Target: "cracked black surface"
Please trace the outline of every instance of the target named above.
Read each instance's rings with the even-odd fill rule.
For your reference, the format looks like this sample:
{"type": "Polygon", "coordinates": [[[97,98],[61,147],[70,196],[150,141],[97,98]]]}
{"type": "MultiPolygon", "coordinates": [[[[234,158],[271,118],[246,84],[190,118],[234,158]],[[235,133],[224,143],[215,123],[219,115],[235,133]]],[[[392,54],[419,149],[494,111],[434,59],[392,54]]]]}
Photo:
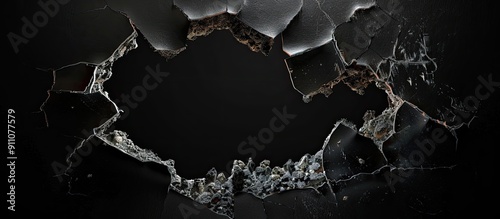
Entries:
{"type": "MultiPolygon", "coordinates": [[[[493,149],[487,141],[495,138],[499,107],[497,90],[500,84],[496,68],[483,64],[483,51],[494,49],[495,41],[487,29],[475,25],[489,21],[493,16],[487,3],[383,0],[375,1],[319,1],[315,0],[251,1],[223,0],[203,1],[59,1],[14,4],[8,18],[14,20],[6,27],[5,42],[11,47],[8,64],[18,67],[8,76],[4,92],[6,96],[5,108],[15,108],[19,116],[18,153],[19,158],[18,184],[37,182],[28,187],[18,186],[16,212],[9,212],[14,219],[34,209],[42,215],[60,218],[100,218],[108,216],[127,218],[342,218],[386,217],[392,218],[454,217],[467,213],[481,214],[491,210],[482,197],[492,187],[493,149]],[[114,87],[121,87],[113,79],[127,80],[126,69],[138,65],[159,83],[170,78],[173,96],[194,85],[196,75],[178,76],[171,70],[184,69],[176,60],[196,67],[195,61],[197,42],[189,43],[194,24],[209,31],[194,34],[204,36],[215,30],[229,29],[235,41],[249,53],[273,60],[280,56],[276,69],[286,69],[290,79],[287,89],[299,94],[286,99],[300,100],[302,107],[327,106],[345,118],[332,122],[322,145],[313,146],[292,144],[287,148],[276,147],[276,152],[258,152],[258,157],[225,154],[219,148],[189,152],[196,158],[186,169],[185,158],[148,142],[167,134],[157,133],[146,138],[136,131],[148,132],[149,125],[138,122],[128,126],[125,121],[134,121],[135,115],[152,113],[158,107],[145,101],[137,111],[125,111],[115,99],[114,87]],[[349,105],[355,98],[337,99],[350,88],[353,94],[372,97],[379,104],[349,105]],[[221,163],[199,165],[207,158],[230,163],[230,169],[221,168],[221,163]],[[475,39],[484,36],[483,45],[466,47],[461,44],[475,39]],[[294,147],[307,147],[309,152],[290,155],[294,147]],[[46,22],[30,19],[46,12],[46,22]],[[167,63],[170,72],[162,72],[158,63],[167,63]],[[359,110],[366,112],[364,116],[352,117],[359,110]],[[175,84],[184,81],[186,87],[175,88],[175,84]],[[219,16],[219,23],[207,20],[219,16]],[[338,104],[346,107],[335,111],[338,104]],[[188,168],[198,169],[186,174],[188,168]],[[328,99],[333,104],[321,104],[328,99]],[[327,97],[313,97],[322,93],[327,97]],[[121,131],[121,127],[134,128],[121,131]]],[[[229,89],[238,92],[245,82],[228,81],[229,89]]],[[[214,32],[205,39],[226,39],[230,36],[214,32]]],[[[300,110],[296,124],[306,126],[300,117],[313,111],[300,110]]],[[[288,101],[285,105],[292,108],[300,104],[288,101]]],[[[192,118],[208,119],[195,113],[192,118]]],[[[319,123],[307,125],[312,131],[319,123]]],[[[204,104],[200,99],[194,107],[204,104]]],[[[192,93],[204,93],[193,88],[192,93]]],[[[287,129],[300,126],[291,124],[287,129]]]]}

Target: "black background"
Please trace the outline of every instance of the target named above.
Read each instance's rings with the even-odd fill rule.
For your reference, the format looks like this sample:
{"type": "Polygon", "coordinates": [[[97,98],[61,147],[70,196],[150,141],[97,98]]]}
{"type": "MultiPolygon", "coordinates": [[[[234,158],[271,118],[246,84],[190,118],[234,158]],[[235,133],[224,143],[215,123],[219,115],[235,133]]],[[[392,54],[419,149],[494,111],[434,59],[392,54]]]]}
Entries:
{"type": "MultiPolygon", "coordinates": [[[[222,171],[232,159],[246,160],[248,154],[238,154],[237,145],[249,135],[256,135],[261,128],[265,128],[273,116],[272,109],[286,106],[289,112],[298,115],[263,151],[258,151],[256,160],[271,159],[272,164],[280,165],[288,159],[298,160],[302,154],[317,152],[337,119],[348,118],[359,126],[364,112],[368,109],[376,109],[379,114],[386,104],[384,93],[371,87],[364,96],[359,96],[342,85],[335,88],[333,95],[328,98],[317,96],[308,104],[303,103],[300,94],[292,88],[283,60],[286,56],[280,49],[280,39],[276,43],[269,57],[250,52],[244,45],[238,44],[226,30],[188,44],[188,49],[168,63],[150,48],[140,34],[138,39],[139,47],[115,63],[113,76],[105,85],[112,100],[129,91],[146,75],[145,67],[160,64],[161,69],[170,73],[158,89],[152,90],[127,119],[116,123],[115,128],[129,133],[134,142],[142,147],[152,149],[164,159],[174,159],[180,175],[190,178],[202,176],[213,166],[222,171]]],[[[100,144],[93,147],[93,151],[74,172],[76,177],[72,181],[75,186],[68,191],[70,185],[61,183],[55,178],[51,165],[53,161],[64,162],[67,145],[75,146],[77,140],[62,131],[46,127],[40,107],[45,100],[52,81],[52,74],[38,70],[20,55],[15,55],[6,36],[3,42],[5,55],[2,93],[4,100],[1,105],[4,116],[9,108],[16,111],[17,148],[16,185],[16,213],[9,212],[9,219],[31,214],[60,218],[100,218],[106,215],[129,218],[158,218],[162,211],[169,178],[165,168],[152,164],[141,163],[109,147],[100,144]]],[[[499,98],[498,90],[487,100],[482,102],[473,122],[457,131],[459,159],[458,164],[449,180],[448,204],[444,215],[457,217],[465,213],[483,215],[487,212],[494,212],[493,203],[484,198],[494,195],[493,177],[496,173],[496,155],[493,148],[497,145],[499,98]]],[[[500,81],[496,65],[497,37],[492,31],[496,27],[492,5],[482,2],[462,12],[466,19],[456,34],[454,52],[446,65],[453,66],[454,76],[448,79],[462,98],[473,93],[478,81],[470,81],[470,75],[493,75],[494,81],[500,81]]],[[[18,32],[21,25],[20,18],[26,15],[23,0],[4,8],[4,36],[11,31],[18,32]]]]}

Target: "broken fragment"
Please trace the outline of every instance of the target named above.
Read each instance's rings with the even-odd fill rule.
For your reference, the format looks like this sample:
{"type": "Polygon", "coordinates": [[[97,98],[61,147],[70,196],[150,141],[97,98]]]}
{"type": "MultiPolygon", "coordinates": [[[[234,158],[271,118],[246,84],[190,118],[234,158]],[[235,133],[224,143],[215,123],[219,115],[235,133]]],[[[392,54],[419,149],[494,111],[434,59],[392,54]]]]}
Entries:
{"type": "Polygon", "coordinates": [[[155,49],[160,51],[165,50],[173,51],[185,48],[186,36],[188,28],[188,23],[187,19],[178,8],[173,6],[173,0],[156,1],[154,0],[139,1],[129,0],[108,0],[107,3],[110,8],[126,15],[131,21],[134,26],[141,31],[141,32],[155,49]]]}
{"type": "Polygon", "coordinates": [[[179,8],[183,13],[185,13],[189,20],[197,20],[224,13],[226,12],[227,8],[227,3],[223,0],[188,0],[190,1],[184,0],[173,0],[173,4],[179,8]]]}
{"type": "Polygon", "coordinates": [[[331,91],[328,83],[335,80],[338,76],[344,72],[345,68],[344,62],[342,61],[336,48],[333,42],[329,42],[324,45],[306,52],[302,54],[294,56],[285,60],[290,73],[291,80],[295,89],[304,95],[304,99],[307,100],[318,93],[324,93],[325,95],[329,95],[331,91]],[[321,89],[322,86],[326,87],[325,89],[321,89]]]}
{"type": "Polygon", "coordinates": [[[343,23],[338,26],[335,31],[335,38],[342,54],[342,56],[346,63],[350,64],[357,60],[358,64],[362,64],[371,67],[372,71],[377,72],[380,62],[393,56],[395,47],[400,29],[398,22],[383,10],[377,7],[372,7],[367,9],[357,10],[349,22],[343,23]]]}
{"type": "Polygon", "coordinates": [[[70,66],[53,72],[54,82],[52,90],[56,91],[57,90],[62,91],[60,90],[71,91],[78,91],[82,92],[86,90],[86,88],[89,84],[91,79],[92,79],[95,68],[94,66],[83,64],[77,64],[79,65],[70,66]]]}
{"type": "Polygon", "coordinates": [[[339,122],[328,137],[323,148],[323,161],[326,177],[331,181],[337,182],[338,181],[349,180],[359,174],[371,174],[374,172],[379,170],[387,164],[387,162],[382,152],[374,142],[358,134],[355,128],[345,122],[339,122]]]}
{"type": "Polygon", "coordinates": [[[82,136],[82,130],[90,130],[101,125],[118,113],[114,107],[114,105],[110,100],[100,93],[92,93],[88,94],[64,91],[50,91],[48,100],[42,105],[42,109],[46,115],[47,125],[68,135],[77,136],[84,138],[89,136],[82,136]],[[78,123],[78,127],[74,125],[78,123]]]}
{"type": "Polygon", "coordinates": [[[323,13],[328,14],[333,23],[337,26],[341,25],[341,24],[349,21],[354,17],[356,12],[360,10],[364,10],[372,7],[378,2],[374,0],[360,0],[356,1],[348,0],[335,0],[333,1],[317,1],[317,3],[322,9],[323,13]]]}
{"type": "Polygon", "coordinates": [[[408,103],[404,103],[398,110],[395,121],[395,133],[383,143],[383,150],[391,164],[397,167],[406,168],[424,168],[447,167],[451,167],[456,164],[457,144],[456,135],[444,126],[431,119],[420,110],[408,103]]]}
{"type": "Polygon", "coordinates": [[[283,50],[291,56],[295,55],[326,44],[333,40],[333,33],[335,26],[328,14],[325,14],[322,10],[322,5],[317,0],[303,0],[303,5],[300,12],[298,14],[291,22],[282,35],[283,39],[283,50]]]}
{"type": "Polygon", "coordinates": [[[238,17],[241,21],[255,30],[269,37],[274,38],[284,30],[301,9],[303,3],[302,0],[282,0],[278,1],[258,0],[251,1],[244,1],[242,8],[238,15],[238,17]]]}

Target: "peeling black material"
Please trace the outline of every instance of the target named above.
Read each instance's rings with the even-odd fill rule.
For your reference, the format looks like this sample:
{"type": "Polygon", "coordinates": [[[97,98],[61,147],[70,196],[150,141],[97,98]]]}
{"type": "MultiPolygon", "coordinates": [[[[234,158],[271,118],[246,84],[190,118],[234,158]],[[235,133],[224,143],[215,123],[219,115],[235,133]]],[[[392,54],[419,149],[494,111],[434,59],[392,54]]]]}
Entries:
{"type": "Polygon", "coordinates": [[[252,1],[245,1],[240,12],[238,13],[238,17],[241,21],[257,31],[269,37],[274,38],[284,30],[301,9],[303,3],[302,0],[282,0],[278,1],[258,0],[252,1]]]}
{"type": "MultiPolygon", "coordinates": [[[[335,26],[332,22],[328,14],[324,13],[322,10],[322,4],[315,0],[304,0],[301,10],[282,34],[283,38],[283,50],[290,55],[295,55],[303,52],[326,44],[332,40],[335,26]]],[[[324,2],[328,4],[329,0],[324,2]]]]}
{"type": "Polygon", "coordinates": [[[349,180],[354,176],[361,173],[370,174],[378,170],[387,164],[385,157],[376,145],[369,139],[358,135],[356,130],[341,123],[336,127],[327,140],[323,150],[323,161],[326,175],[329,180],[336,182],[336,181],[349,180]]]}
{"type": "Polygon", "coordinates": [[[227,3],[222,0],[194,0],[190,1],[180,0],[173,0],[173,4],[178,7],[182,12],[186,14],[189,20],[197,20],[205,18],[223,13],[225,13],[227,9],[227,3]]]}
{"type": "MultiPolygon", "coordinates": [[[[6,64],[21,67],[7,77],[6,89],[9,118],[15,113],[19,127],[37,126],[27,133],[16,130],[18,154],[11,152],[9,156],[19,156],[19,178],[33,174],[28,181],[33,188],[19,185],[16,195],[35,199],[31,207],[52,213],[61,211],[61,217],[106,217],[96,212],[105,212],[115,217],[192,218],[361,218],[372,217],[419,218],[431,216],[445,217],[461,215],[462,211],[479,212],[460,207],[482,201],[474,191],[482,189],[476,181],[482,172],[491,177],[491,165],[480,165],[491,159],[482,138],[494,139],[496,132],[491,129],[498,108],[495,91],[500,88],[499,80],[491,65],[483,65],[483,49],[472,50],[465,42],[490,49],[490,45],[477,45],[477,36],[488,38],[484,28],[471,29],[493,20],[487,4],[424,0],[335,0],[331,1],[311,0],[213,0],[119,1],[115,0],[71,1],[52,0],[33,3],[19,3],[14,9],[23,11],[14,17],[20,25],[9,25],[6,37],[12,48],[14,60],[6,64]],[[169,61],[186,50],[186,41],[209,35],[213,30],[229,30],[237,41],[248,46],[251,51],[269,54],[275,38],[282,34],[283,50],[289,57],[279,64],[287,66],[293,86],[303,97],[305,104],[316,94],[333,95],[333,87],[342,82],[359,95],[363,95],[367,86],[374,85],[387,95],[387,107],[382,113],[369,109],[363,117],[364,123],[359,129],[345,118],[336,122],[320,150],[281,164],[271,164],[273,157],[268,160],[229,160],[228,171],[202,166],[209,172],[198,178],[188,179],[176,170],[175,161],[134,143],[137,138],[115,128],[114,123],[126,115],[108,95],[105,82],[113,76],[113,63],[140,46],[150,46],[169,61]],[[136,206],[120,202],[129,194],[147,192],[142,176],[158,190],[151,208],[137,209],[134,215],[125,213],[136,206]],[[33,96],[37,102],[43,102],[40,109],[34,109],[25,103],[31,96],[24,94],[18,99],[9,96],[29,90],[48,94],[33,96]],[[36,77],[24,76],[39,71],[47,73],[42,87],[31,88],[36,77]],[[138,45],[135,39],[143,35],[147,43],[138,45]],[[39,189],[43,195],[33,195],[28,191],[39,189]],[[40,185],[31,181],[41,179],[48,183],[40,185]],[[462,144],[460,133],[470,137],[462,144]],[[44,116],[43,124],[35,122],[39,116],[44,116]],[[118,211],[106,207],[116,203],[118,211]],[[52,190],[57,190],[57,197],[50,197],[52,190]],[[476,119],[483,127],[474,127],[476,119]]],[[[135,195],[134,202],[148,202],[147,195],[135,195]]],[[[19,198],[18,207],[26,209],[27,198],[19,198]]],[[[270,126],[257,131],[258,135],[278,127],[270,126]]],[[[215,150],[206,159],[216,159],[217,153],[226,153],[215,150]]],[[[156,74],[163,73],[156,65],[156,74]]]]}
{"type": "Polygon", "coordinates": [[[186,39],[185,37],[188,29],[189,24],[187,18],[183,15],[181,11],[173,6],[173,0],[158,1],[154,0],[139,1],[129,0],[107,0],[108,6],[112,9],[123,13],[130,19],[132,24],[140,30],[148,40],[151,45],[157,50],[161,51],[168,50],[173,51],[182,49],[185,45],[186,39]]]}
{"type": "Polygon", "coordinates": [[[372,7],[370,8],[356,11],[351,20],[348,22],[341,24],[336,28],[335,37],[338,41],[338,45],[347,64],[351,64],[355,59],[360,64],[364,64],[371,67],[373,71],[377,71],[379,63],[383,60],[392,57],[394,52],[394,47],[396,43],[399,32],[399,28],[398,21],[394,20],[389,14],[377,7],[372,7]]]}
{"type": "MultiPolygon", "coordinates": [[[[85,94],[81,93],[76,93],[61,91],[50,91],[48,100],[43,106],[43,110],[45,113],[48,126],[63,132],[68,135],[78,136],[82,135],[81,129],[92,130],[93,128],[101,125],[115,115],[117,112],[113,106],[112,102],[100,93],[85,94]]],[[[80,136],[84,138],[89,136],[80,136]]]]}
{"type": "Polygon", "coordinates": [[[81,92],[85,91],[91,80],[95,69],[95,67],[89,65],[83,64],[78,64],[80,65],[71,66],[64,68],[60,70],[54,71],[54,81],[53,85],[52,90],[79,91],[81,92]]]}
{"type": "Polygon", "coordinates": [[[446,167],[451,167],[456,164],[457,141],[455,133],[446,128],[425,116],[423,112],[405,102],[399,109],[396,115],[395,126],[395,134],[385,142],[383,146],[384,154],[388,154],[387,158],[395,167],[408,168],[414,167],[423,168],[446,167]]]}
{"type": "Polygon", "coordinates": [[[294,87],[305,96],[314,96],[319,88],[336,79],[345,69],[344,63],[341,59],[337,50],[333,42],[331,42],[320,47],[307,52],[303,54],[286,59],[286,61],[294,87]]]}

